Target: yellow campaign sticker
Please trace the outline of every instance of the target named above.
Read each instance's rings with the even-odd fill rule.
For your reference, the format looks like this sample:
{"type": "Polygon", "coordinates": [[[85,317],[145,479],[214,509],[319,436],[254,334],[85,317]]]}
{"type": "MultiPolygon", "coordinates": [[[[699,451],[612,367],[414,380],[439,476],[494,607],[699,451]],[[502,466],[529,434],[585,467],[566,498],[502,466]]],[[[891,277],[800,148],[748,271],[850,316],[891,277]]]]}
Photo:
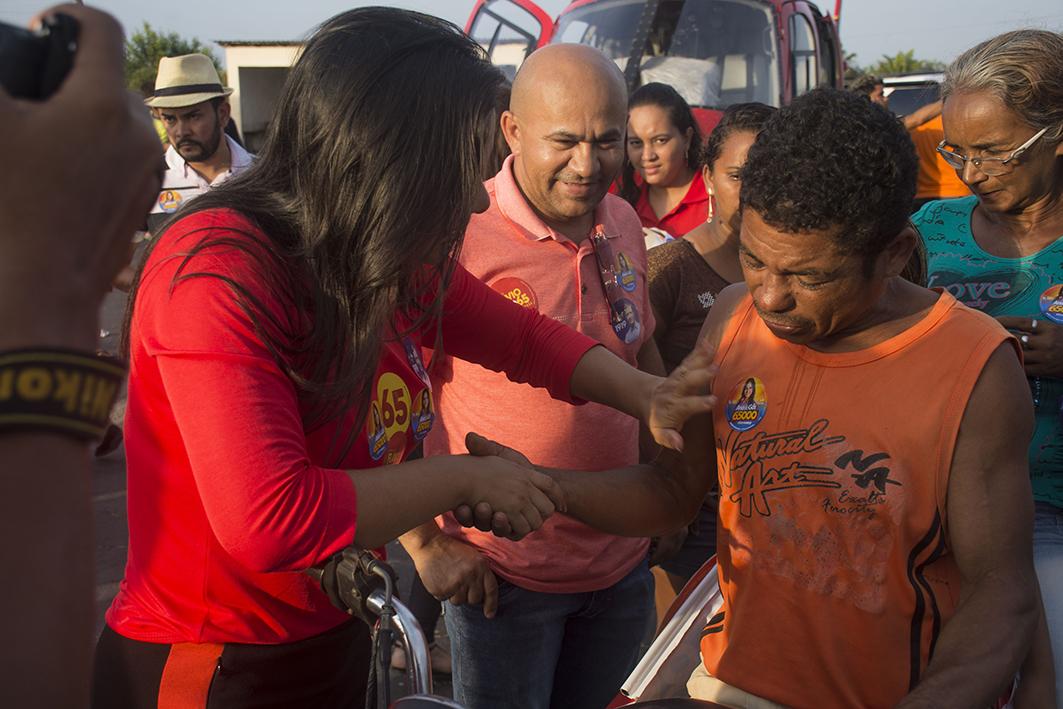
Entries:
{"type": "Polygon", "coordinates": [[[389,442],[398,431],[405,433],[409,427],[411,415],[411,398],[409,390],[402,378],[391,372],[386,372],[377,381],[377,401],[380,407],[381,419],[389,442]]]}

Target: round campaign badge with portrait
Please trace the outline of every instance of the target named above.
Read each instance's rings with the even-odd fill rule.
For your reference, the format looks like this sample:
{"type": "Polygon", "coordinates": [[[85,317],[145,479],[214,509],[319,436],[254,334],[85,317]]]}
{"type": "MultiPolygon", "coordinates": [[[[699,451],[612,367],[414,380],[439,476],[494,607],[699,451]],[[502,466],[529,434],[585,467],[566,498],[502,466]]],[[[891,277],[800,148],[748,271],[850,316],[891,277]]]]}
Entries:
{"type": "Polygon", "coordinates": [[[172,190],[163,190],[158,197],[158,204],[161,210],[166,213],[173,213],[179,208],[183,200],[182,196],[179,192],[172,190]]]}
{"type": "Polygon", "coordinates": [[[414,439],[420,441],[424,439],[431,430],[434,420],[431,392],[428,388],[424,388],[417,397],[415,397],[413,405],[413,414],[411,427],[414,439]]]}
{"type": "Polygon", "coordinates": [[[617,256],[617,280],[622,289],[627,292],[632,292],[637,288],[636,274],[629,258],[623,252],[619,252],[617,256]]]}
{"type": "Polygon", "coordinates": [[[1043,292],[1040,298],[1040,309],[1047,319],[1058,324],[1063,324],[1063,285],[1057,284],[1052,286],[1043,292]]]}
{"type": "Polygon", "coordinates": [[[749,377],[740,381],[733,390],[725,408],[725,416],[730,427],[737,431],[746,431],[758,425],[765,415],[767,406],[765,387],[759,378],[749,377]]]}
{"type": "Polygon", "coordinates": [[[387,432],[382,420],[380,409],[376,401],[372,401],[370,409],[370,414],[367,418],[367,427],[368,451],[371,459],[375,461],[380,460],[387,451],[388,445],[387,432]]]}
{"type": "Polygon", "coordinates": [[[637,308],[633,302],[626,298],[620,298],[611,305],[611,323],[615,333],[626,345],[637,341],[641,334],[641,322],[637,308]]]}

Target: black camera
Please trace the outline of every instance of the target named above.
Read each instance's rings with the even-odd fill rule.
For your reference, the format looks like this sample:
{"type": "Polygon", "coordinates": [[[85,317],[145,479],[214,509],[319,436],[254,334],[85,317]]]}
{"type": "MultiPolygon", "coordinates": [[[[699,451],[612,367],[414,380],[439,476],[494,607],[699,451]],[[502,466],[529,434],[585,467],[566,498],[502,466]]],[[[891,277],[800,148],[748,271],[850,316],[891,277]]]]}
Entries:
{"type": "Polygon", "coordinates": [[[17,98],[41,101],[47,99],[60,86],[70,69],[77,49],[78,23],[74,18],[63,14],[56,14],[45,19],[40,29],[34,32],[0,22],[0,85],[10,95],[17,98]]]}

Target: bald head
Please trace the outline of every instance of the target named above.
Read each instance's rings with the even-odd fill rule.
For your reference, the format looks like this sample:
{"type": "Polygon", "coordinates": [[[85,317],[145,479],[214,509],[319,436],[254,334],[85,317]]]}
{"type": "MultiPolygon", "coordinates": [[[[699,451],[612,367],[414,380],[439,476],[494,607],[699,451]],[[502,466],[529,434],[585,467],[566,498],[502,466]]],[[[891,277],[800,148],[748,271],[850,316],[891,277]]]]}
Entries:
{"type": "Polygon", "coordinates": [[[513,154],[513,174],[529,204],[549,226],[578,242],[588,235],[595,209],[604,197],[620,169],[624,155],[623,140],[627,116],[627,94],[623,76],[615,64],[596,49],[584,45],[561,44],[546,46],[534,52],[523,64],[514,80],[509,110],[502,117],[503,133],[513,154]]]}
{"type": "Polygon", "coordinates": [[[607,104],[626,113],[627,93],[624,78],[617,65],[598,50],[585,45],[573,44],[558,44],[546,46],[532,53],[522,65],[512,85],[511,111],[519,116],[543,106],[543,99],[590,100],[607,104]]]}

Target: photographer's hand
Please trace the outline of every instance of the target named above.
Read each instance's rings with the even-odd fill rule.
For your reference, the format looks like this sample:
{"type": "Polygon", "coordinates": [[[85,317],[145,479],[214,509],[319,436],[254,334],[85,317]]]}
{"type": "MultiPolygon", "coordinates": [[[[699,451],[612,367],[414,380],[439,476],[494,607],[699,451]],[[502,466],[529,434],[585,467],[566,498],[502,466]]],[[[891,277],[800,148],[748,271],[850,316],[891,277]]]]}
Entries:
{"type": "Polygon", "coordinates": [[[158,193],[160,183],[158,142],[143,104],[124,85],[122,28],[105,13],[74,5],[62,5],[41,14],[63,13],[74,18],[80,26],[78,46],[70,73],[53,96],[44,102],[16,100],[0,90],[0,154],[4,154],[5,166],[0,177],[0,348],[63,346],[90,351],[95,350],[97,307],[126,258],[130,241],[158,193]]]}
{"type": "MultiPolygon", "coordinates": [[[[109,15],[72,4],[52,9],[73,17],[80,25],[80,37],[71,72],[50,100],[38,103],[16,100],[0,91],[0,150],[4,163],[0,175],[0,350],[70,348],[92,355],[96,347],[98,308],[114,274],[123,263],[129,241],[159,189],[158,144],[143,106],[124,89],[122,30],[109,15]]],[[[86,707],[89,703],[94,618],[91,480],[87,443],[53,432],[0,430],[0,457],[5,463],[0,482],[0,515],[8,532],[0,546],[0,567],[9,570],[13,582],[2,584],[0,596],[5,637],[18,656],[0,687],[0,706],[86,707]]]]}

